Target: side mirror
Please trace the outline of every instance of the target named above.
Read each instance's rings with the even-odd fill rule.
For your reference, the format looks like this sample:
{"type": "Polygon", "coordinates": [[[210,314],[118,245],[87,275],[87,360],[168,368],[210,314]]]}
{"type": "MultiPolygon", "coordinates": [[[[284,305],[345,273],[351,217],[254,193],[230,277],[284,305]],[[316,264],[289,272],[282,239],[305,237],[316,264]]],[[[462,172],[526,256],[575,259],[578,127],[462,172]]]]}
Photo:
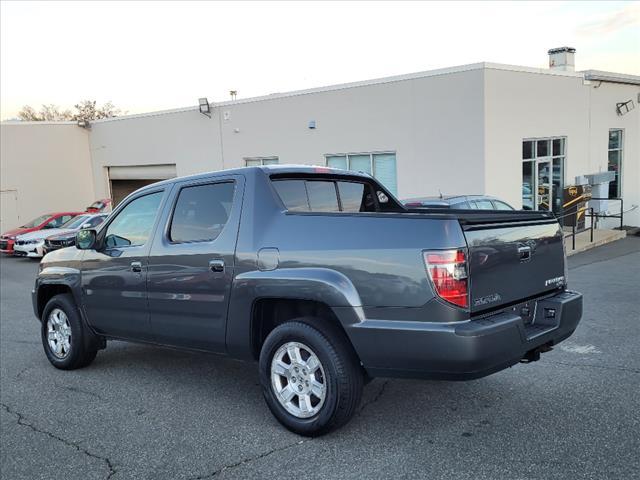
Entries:
{"type": "Polygon", "coordinates": [[[84,229],[77,232],[76,237],[76,246],[78,249],[85,250],[94,249],[96,245],[96,241],[97,237],[96,231],[92,229],[84,229]]]}

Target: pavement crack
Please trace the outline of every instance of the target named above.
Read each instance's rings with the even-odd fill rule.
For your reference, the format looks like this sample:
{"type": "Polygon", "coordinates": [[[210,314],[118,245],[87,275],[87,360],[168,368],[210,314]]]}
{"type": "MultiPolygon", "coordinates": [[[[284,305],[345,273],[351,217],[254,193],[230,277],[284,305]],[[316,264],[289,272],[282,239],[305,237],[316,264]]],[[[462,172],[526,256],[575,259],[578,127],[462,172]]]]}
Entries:
{"type": "Polygon", "coordinates": [[[108,474],[106,478],[108,480],[117,473],[115,466],[109,458],[97,455],[80,446],[79,443],[68,440],[53,433],[38,427],[26,420],[23,414],[14,410],[4,403],[0,404],[9,414],[16,416],[18,425],[26,427],[37,433],[43,434],[52,439],[60,442],[69,447],[73,448],[79,452],[91,458],[99,460],[105,463],[108,469],[108,474]]]}
{"type": "Polygon", "coordinates": [[[191,477],[190,480],[204,480],[212,478],[226,471],[243,466],[255,461],[269,456],[275,453],[281,452],[302,444],[311,440],[301,440],[294,443],[288,444],[284,446],[273,449],[255,456],[246,458],[234,463],[226,465],[210,473],[201,475],[195,477],[191,477]]]}
{"type": "Polygon", "coordinates": [[[631,368],[627,367],[616,366],[602,365],[588,364],[565,362],[559,362],[556,361],[552,362],[547,363],[558,365],[569,366],[590,368],[610,370],[627,372],[639,374],[640,373],[640,369],[631,368]]]}
{"type": "Polygon", "coordinates": [[[390,382],[390,380],[385,380],[382,384],[379,390],[373,398],[367,402],[363,403],[357,414],[360,415],[366,408],[380,400],[380,399],[385,392],[387,387],[390,382]]]}

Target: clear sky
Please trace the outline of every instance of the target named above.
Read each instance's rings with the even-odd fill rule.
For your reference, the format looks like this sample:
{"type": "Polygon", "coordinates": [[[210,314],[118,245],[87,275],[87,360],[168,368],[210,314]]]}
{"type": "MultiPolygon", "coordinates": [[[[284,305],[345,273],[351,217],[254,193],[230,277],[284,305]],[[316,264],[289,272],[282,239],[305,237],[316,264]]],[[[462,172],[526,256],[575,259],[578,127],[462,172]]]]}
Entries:
{"type": "Polygon", "coordinates": [[[240,98],[485,61],[546,68],[548,48],[568,45],[576,48],[576,69],[597,69],[640,75],[640,2],[473,2],[469,3],[303,2],[236,2],[20,2],[2,1],[0,8],[0,118],[13,118],[22,106],[53,103],[68,108],[83,98],[114,102],[116,106],[133,113],[196,105],[198,97],[207,96],[211,102],[229,100],[229,90],[237,90],[240,98]]]}

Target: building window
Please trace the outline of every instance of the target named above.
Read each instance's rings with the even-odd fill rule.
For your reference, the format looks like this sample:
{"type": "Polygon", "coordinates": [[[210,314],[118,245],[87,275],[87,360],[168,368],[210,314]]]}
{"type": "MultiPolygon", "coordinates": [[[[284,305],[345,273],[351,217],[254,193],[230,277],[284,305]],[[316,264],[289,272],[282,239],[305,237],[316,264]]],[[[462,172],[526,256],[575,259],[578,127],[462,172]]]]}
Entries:
{"type": "Polygon", "coordinates": [[[522,204],[524,210],[545,210],[560,213],[562,209],[564,182],[564,175],[566,152],[566,137],[551,137],[538,139],[523,139],[522,150],[522,204]]]}
{"type": "Polygon", "coordinates": [[[246,167],[255,166],[273,165],[279,163],[278,157],[258,157],[244,158],[246,167]]]}
{"type": "Polygon", "coordinates": [[[390,191],[397,196],[396,152],[378,152],[376,153],[337,154],[325,156],[327,166],[329,167],[362,172],[370,174],[386,187],[390,191]]]}
{"type": "Polygon", "coordinates": [[[623,129],[612,129],[609,131],[608,152],[608,170],[615,172],[615,179],[609,183],[609,198],[617,198],[621,197],[621,180],[622,166],[623,144],[623,129]]]}

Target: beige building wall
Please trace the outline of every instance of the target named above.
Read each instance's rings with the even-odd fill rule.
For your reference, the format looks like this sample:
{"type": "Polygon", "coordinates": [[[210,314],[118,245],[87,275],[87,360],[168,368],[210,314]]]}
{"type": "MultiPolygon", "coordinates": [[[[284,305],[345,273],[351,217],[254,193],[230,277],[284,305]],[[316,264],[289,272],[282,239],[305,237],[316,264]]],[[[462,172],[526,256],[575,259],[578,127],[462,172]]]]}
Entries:
{"type": "MultiPolygon", "coordinates": [[[[582,74],[484,63],[323,88],[213,104],[210,119],[193,107],[183,109],[94,121],[90,132],[71,124],[2,124],[2,230],[47,210],[83,208],[96,198],[110,197],[109,169],[122,180],[167,178],[165,171],[178,176],[244,166],[247,158],[278,157],[280,164],[325,165],[325,155],[354,153],[395,152],[399,198],[442,194],[488,194],[497,196],[520,208],[522,200],[522,139],[562,136],[567,138],[564,183],[572,184],[575,176],[607,170],[608,131],[612,128],[624,128],[623,191],[627,208],[640,204],[640,107],[623,116],[617,116],[614,104],[631,99],[637,104],[640,87],[606,82],[585,82],[582,74]]],[[[640,208],[625,215],[625,224],[640,225],[640,208]]]]}
{"type": "Polygon", "coordinates": [[[89,152],[88,132],[72,123],[25,122],[21,123],[0,123],[0,175],[1,205],[0,232],[16,227],[44,213],[60,211],[82,211],[96,199],[93,185],[89,152]]]}
{"type": "Polygon", "coordinates": [[[223,169],[221,146],[219,132],[219,122],[217,118],[209,118],[192,109],[179,111],[133,116],[93,122],[89,141],[89,145],[93,167],[93,185],[99,196],[110,196],[108,167],[127,166],[144,166],[175,165],[178,176],[223,169]]]}
{"type": "Polygon", "coordinates": [[[327,154],[396,152],[398,193],[400,198],[421,195],[437,195],[440,189],[445,193],[481,193],[483,173],[483,135],[482,126],[483,104],[483,72],[480,64],[472,66],[466,71],[414,78],[243,103],[220,105],[216,114],[222,116],[222,132],[225,167],[244,167],[244,158],[277,156],[280,163],[324,165],[327,154]],[[309,129],[309,121],[315,121],[316,129],[309,129]]]}
{"type": "MultiPolygon", "coordinates": [[[[609,129],[625,128],[625,138],[623,166],[623,193],[627,208],[640,203],[640,108],[620,117],[616,112],[616,103],[631,99],[635,102],[640,91],[638,86],[591,81],[585,82],[582,74],[570,72],[551,73],[547,69],[537,74],[535,69],[512,70],[488,67],[485,73],[485,109],[484,113],[486,170],[485,175],[485,190],[487,194],[499,196],[518,208],[522,205],[521,181],[522,177],[522,143],[523,139],[566,136],[565,185],[574,184],[575,176],[607,171],[609,129]]],[[[625,214],[625,224],[640,225],[640,208],[625,214]]],[[[611,213],[619,213],[619,207],[610,201],[611,213]]],[[[606,221],[612,225],[616,222],[606,221]]]]}

